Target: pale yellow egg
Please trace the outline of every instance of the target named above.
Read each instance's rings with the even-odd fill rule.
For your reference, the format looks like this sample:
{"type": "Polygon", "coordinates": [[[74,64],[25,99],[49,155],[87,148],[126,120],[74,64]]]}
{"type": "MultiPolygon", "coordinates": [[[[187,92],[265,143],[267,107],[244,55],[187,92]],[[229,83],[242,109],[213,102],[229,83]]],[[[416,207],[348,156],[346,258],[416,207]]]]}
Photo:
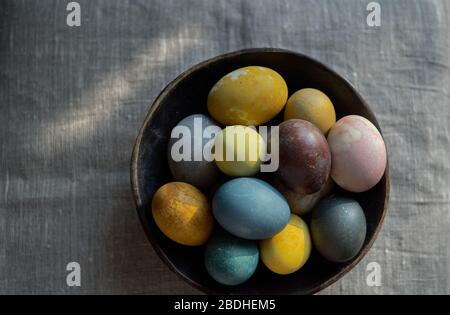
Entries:
{"type": "Polygon", "coordinates": [[[266,151],[266,143],[256,130],[250,127],[242,126],[229,126],[224,129],[217,135],[215,140],[214,155],[216,163],[221,171],[230,176],[252,176],[259,172],[261,163],[266,151]]]}

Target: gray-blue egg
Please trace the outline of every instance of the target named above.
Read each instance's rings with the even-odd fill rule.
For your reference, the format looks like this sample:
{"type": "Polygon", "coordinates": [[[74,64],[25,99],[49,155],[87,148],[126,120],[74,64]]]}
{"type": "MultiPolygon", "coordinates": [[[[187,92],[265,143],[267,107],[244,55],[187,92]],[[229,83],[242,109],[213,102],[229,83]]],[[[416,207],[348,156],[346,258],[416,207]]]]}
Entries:
{"type": "Polygon", "coordinates": [[[168,161],[170,170],[175,180],[188,183],[200,188],[207,188],[215,182],[220,173],[211,155],[203,154],[210,152],[214,144],[215,135],[221,131],[221,128],[212,120],[206,116],[201,114],[196,114],[187,117],[180,121],[176,127],[172,130],[168,148],[168,161]]]}
{"type": "Polygon", "coordinates": [[[257,242],[238,238],[224,231],[219,231],[210,239],[206,247],[204,260],[206,268],[211,277],[221,284],[232,286],[240,284],[248,280],[253,274],[257,268],[259,257],[259,252],[257,242]]]}
{"type": "Polygon", "coordinates": [[[367,227],[365,215],[360,205],[356,200],[344,197],[336,196],[332,196],[321,201],[313,211],[311,222],[311,234],[315,247],[323,257],[333,262],[345,262],[354,258],[360,252],[365,240],[367,227]]]}
{"type": "Polygon", "coordinates": [[[290,209],[285,197],[269,184],[259,179],[253,178],[243,177],[231,180],[222,185],[216,192],[213,198],[212,205],[214,217],[223,228],[234,235],[246,239],[257,240],[270,238],[282,230],[288,224],[290,217],[290,209]]]}

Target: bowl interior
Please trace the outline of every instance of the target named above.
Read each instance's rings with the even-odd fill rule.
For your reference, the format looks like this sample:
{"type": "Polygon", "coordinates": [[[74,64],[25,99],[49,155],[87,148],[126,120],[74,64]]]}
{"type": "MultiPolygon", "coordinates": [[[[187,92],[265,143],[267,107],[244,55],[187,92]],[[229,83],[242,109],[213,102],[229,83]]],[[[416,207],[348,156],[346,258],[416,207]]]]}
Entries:
{"type": "Polygon", "coordinates": [[[151,201],[153,195],[159,187],[168,182],[173,181],[167,163],[167,146],[171,130],[180,120],[189,115],[197,113],[207,114],[206,101],[210,89],[222,76],[240,67],[256,65],[269,67],[281,74],[288,84],[289,95],[301,88],[310,87],[320,89],[328,95],[334,104],[338,118],[350,114],[357,114],[365,117],[380,128],[373,114],[357,92],[341,77],[320,63],[303,55],[283,50],[271,49],[255,49],[237,52],[213,58],[190,69],[176,79],[159,95],[149,112],[136,142],[132,163],[132,186],[139,216],[146,233],[154,248],[169,267],[189,283],[208,293],[230,294],[308,294],[316,292],[334,282],[354,266],[367,252],[375,239],[384,217],[386,211],[389,187],[388,168],[382,180],[370,191],[359,194],[347,194],[358,200],[365,212],[367,220],[367,235],[363,248],[357,257],[347,263],[339,264],[329,262],[324,259],[314,250],[306,265],[299,271],[290,275],[282,276],[272,273],[260,262],[256,272],[251,279],[242,285],[231,287],[221,285],[209,277],[203,263],[203,246],[195,248],[179,245],[165,237],[158,229],[151,215],[151,201]]]}

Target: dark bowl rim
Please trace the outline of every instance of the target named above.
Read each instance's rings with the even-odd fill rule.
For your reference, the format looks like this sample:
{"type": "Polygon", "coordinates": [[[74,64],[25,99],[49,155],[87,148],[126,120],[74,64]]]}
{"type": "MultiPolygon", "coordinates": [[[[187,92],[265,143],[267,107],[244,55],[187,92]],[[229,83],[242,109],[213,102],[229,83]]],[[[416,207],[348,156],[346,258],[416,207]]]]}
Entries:
{"type": "MultiPolygon", "coordinates": [[[[161,106],[162,101],[180,81],[186,78],[192,73],[202,68],[220,60],[250,53],[284,53],[294,55],[298,57],[304,58],[324,69],[333,75],[341,79],[355,95],[372,117],[381,134],[381,129],[372,110],[353,85],[349,81],[321,62],[311,57],[304,54],[285,49],[277,48],[249,48],[223,54],[210,58],[191,67],[179,75],[164,88],[155,99],[148,111],[141,127],[135,141],[132,153],[130,178],[133,197],[139,219],[142,226],[148,239],[160,258],[169,268],[173,272],[184,281],[202,292],[208,294],[223,294],[202,285],[184,275],[170,260],[161,248],[151,232],[146,228],[145,217],[141,216],[139,209],[143,206],[139,191],[137,166],[143,134],[157,109],[161,106]]],[[[358,264],[366,255],[372,247],[380,232],[387,214],[390,191],[389,158],[387,158],[385,174],[385,190],[384,205],[380,220],[370,240],[362,249],[354,260],[349,264],[342,268],[339,272],[329,279],[309,291],[309,294],[314,294],[328,287],[340,279],[358,264]]]]}

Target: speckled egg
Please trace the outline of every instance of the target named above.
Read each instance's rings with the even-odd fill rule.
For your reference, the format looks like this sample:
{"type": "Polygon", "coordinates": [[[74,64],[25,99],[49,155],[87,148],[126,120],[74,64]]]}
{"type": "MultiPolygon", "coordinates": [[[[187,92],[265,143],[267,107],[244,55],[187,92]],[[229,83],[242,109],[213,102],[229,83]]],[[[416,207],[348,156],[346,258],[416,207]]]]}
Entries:
{"type": "Polygon", "coordinates": [[[283,195],[287,200],[291,210],[291,212],[299,215],[303,215],[308,214],[319,201],[330,194],[332,191],[334,186],[334,182],[330,176],[320,191],[312,194],[304,194],[298,193],[289,189],[283,184],[278,180],[274,180],[274,185],[283,195]]]}
{"type": "Polygon", "coordinates": [[[175,180],[188,183],[200,188],[207,188],[215,182],[220,173],[214,161],[212,154],[204,155],[203,152],[211,153],[211,149],[214,144],[215,136],[220,132],[221,128],[212,120],[206,116],[201,114],[196,114],[187,117],[180,121],[172,131],[168,147],[168,161],[170,170],[175,180]]]}
{"type": "Polygon", "coordinates": [[[233,235],[247,239],[257,240],[272,237],[283,229],[289,221],[290,215],[290,211],[289,206],[286,200],[277,190],[267,183],[259,179],[243,177],[231,180],[220,187],[215,194],[212,202],[213,214],[217,221],[222,227],[233,235]]]}
{"type": "Polygon", "coordinates": [[[250,66],[238,69],[226,75],[215,84],[208,95],[207,103],[209,112],[214,119],[225,125],[260,125],[274,118],[283,108],[286,102],[288,95],[288,88],[283,78],[278,73],[271,69],[265,67],[255,66],[250,66]]]}
{"type": "Polygon", "coordinates": [[[351,115],[342,118],[333,126],[328,135],[328,142],[330,147],[332,158],[332,164],[331,175],[334,181],[341,187],[352,192],[363,192],[368,190],[375,186],[383,176],[386,168],[387,160],[387,155],[384,141],[380,133],[377,129],[370,121],[363,117],[355,115],[351,115]]]}
{"type": "Polygon", "coordinates": [[[176,242],[185,245],[195,246],[204,244],[208,239],[214,227],[214,221],[207,198],[196,188],[190,184],[179,182],[171,182],[159,188],[153,197],[152,204],[152,215],[158,227],[167,237],[176,242]]]}
{"type": "Polygon", "coordinates": [[[327,141],[321,131],[311,123],[304,120],[296,119],[291,119],[284,122],[279,125],[279,166],[276,175],[281,182],[288,188],[298,193],[305,194],[311,194],[319,191],[325,183],[329,175],[331,166],[331,156],[327,141]]]}
{"type": "Polygon", "coordinates": [[[211,277],[221,284],[231,286],[240,284],[248,280],[253,274],[257,268],[259,257],[257,242],[238,238],[223,231],[218,231],[207,244],[204,257],[206,269],[211,277]]]}
{"type": "Polygon", "coordinates": [[[256,130],[250,127],[237,125],[239,126],[230,126],[225,128],[217,135],[215,140],[214,155],[217,166],[224,174],[231,176],[250,176],[254,175],[260,171],[261,159],[263,158],[266,151],[266,143],[256,130]]]}
{"type": "Polygon", "coordinates": [[[325,258],[333,262],[345,262],[351,260],[358,254],[362,247],[365,240],[367,227],[365,215],[361,207],[357,201],[349,198],[337,196],[323,199],[313,211],[311,222],[311,232],[314,245],[320,254],[325,258]]]}
{"type": "Polygon", "coordinates": [[[336,115],[334,107],[328,96],[319,90],[311,88],[306,88],[298,91],[291,95],[287,102],[284,114],[284,120],[295,119],[302,119],[310,122],[320,129],[323,134],[326,134],[336,121],[336,115]]]}
{"type": "Polygon", "coordinates": [[[297,271],[305,264],[309,257],[311,252],[311,240],[309,230],[307,224],[299,217],[293,214],[292,213],[288,225],[280,232],[271,238],[259,241],[259,245],[261,258],[264,264],[272,271],[278,274],[286,275],[297,271]]]}

